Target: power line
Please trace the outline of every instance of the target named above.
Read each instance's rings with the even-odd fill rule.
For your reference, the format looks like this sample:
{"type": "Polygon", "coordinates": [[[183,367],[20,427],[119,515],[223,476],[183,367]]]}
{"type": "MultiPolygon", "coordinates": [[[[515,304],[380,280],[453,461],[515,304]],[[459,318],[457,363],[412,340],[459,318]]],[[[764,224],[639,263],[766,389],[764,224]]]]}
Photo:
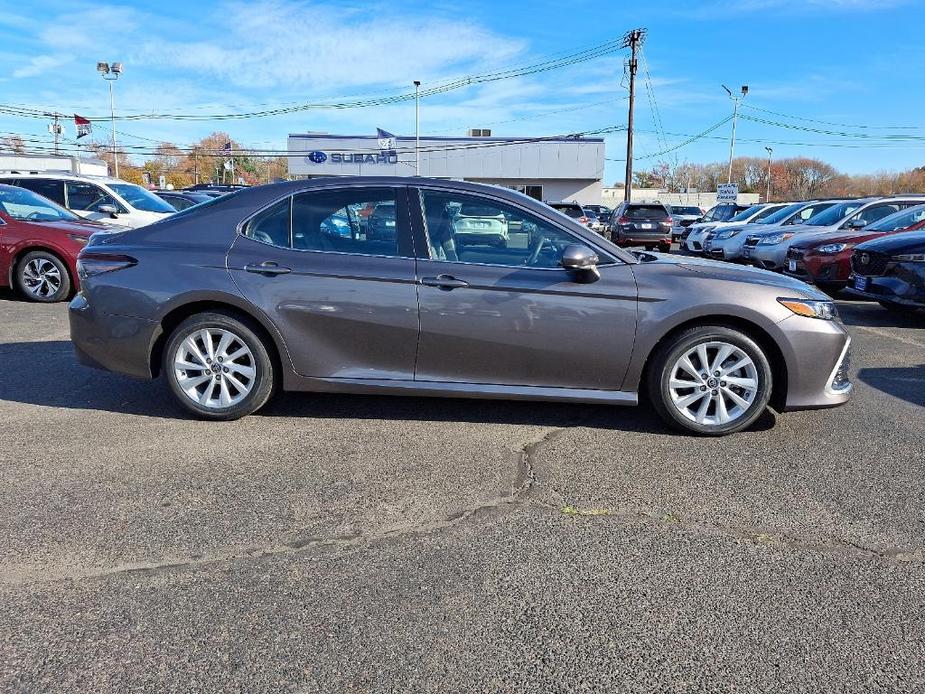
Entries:
{"type": "Polygon", "coordinates": [[[852,133],[825,129],[815,128],[765,119],[744,114],[740,117],[744,119],[763,124],[782,128],[827,135],[862,140],[883,140],[909,142],[920,141],[925,141],[925,135],[880,135],[865,133],[852,133]]]}
{"type": "Polygon", "coordinates": [[[922,129],[922,126],[896,126],[892,125],[888,126],[879,126],[864,124],[848,124],[804,117],[782,113],[759,107],[749,104],[743,104],[746,108],[757,111],[793,120],[850,128],[863,129],[886,130],[915,130],[922,129]]]}
{"type": "MultiPolygon", "coordinates": [[[[656,153],[640,157],[640,159],[647,159],[659,157],[677,150],[686,146],[704,137],[732,120],[732,115],[727,117],[698,134],[691,137],[679,144],[656,153]]],[[[614,162],[625,161],[620,159],[606,158],[607,161],[616,161],[614,162]]]]}

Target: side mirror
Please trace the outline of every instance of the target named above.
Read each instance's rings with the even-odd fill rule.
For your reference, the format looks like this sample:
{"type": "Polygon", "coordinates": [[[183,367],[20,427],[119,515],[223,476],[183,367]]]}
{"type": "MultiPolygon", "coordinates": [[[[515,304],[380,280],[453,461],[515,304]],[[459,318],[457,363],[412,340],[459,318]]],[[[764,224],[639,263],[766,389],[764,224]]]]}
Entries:
{"type": "Polygon", "coordinates": [[[118,217],[118,212],[117,208],[113,205],[105,204],[98,207],[99,212],[104,214],[108,214],[114,219],[118,217]]]}
{"type": "Polygon", "coordinates": [[[848,226],[849,229],[853,229],[855,230],[860,229],[867,226],[867,222],[862,219],[855,219],[850,222],[848,226]]]}
{"type": "Polygon", "coordinates": [[[597,269],[599,258],[595,252],[588,247],[581,244],[570,244],[564,249],[561,261],[562,268],[579,273],[582,282],[588,282],[595,281],[601,277],[597,269]]]}

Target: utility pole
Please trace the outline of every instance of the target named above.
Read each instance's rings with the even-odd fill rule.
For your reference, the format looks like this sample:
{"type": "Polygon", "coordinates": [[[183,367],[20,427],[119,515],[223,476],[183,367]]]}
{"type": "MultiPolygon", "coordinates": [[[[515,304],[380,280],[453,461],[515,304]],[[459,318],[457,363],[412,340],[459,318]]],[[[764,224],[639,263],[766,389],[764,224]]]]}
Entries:
{"type": "Polygon", "coordinates": [[[415,175],[420,177],[419,127],[419,89],[421,82],[418,80],[414,80],[415,92],[415,175]]]}
{"type": "Polygon", "coordinates": [[[770,202],[771,188],[771,165],[773,149],[771,147],[765,146],[765,148],[768,153],[767,185],[766,202],[770,202]]]}
{"type": "Polygon", "coordinates": [[[645,40],[647,29],[639,28],[627,32],[623,38],[622,47],[631,49],[631,57],[628,65],[630,78],[629,87],[629,100],[627,134],[627,147],[624,198],[626,202],[631,201],[633,168],[633,143],[634,121],[635,89],[635,78],[638,66],[637,53],[645,40]]]}
{"type": "Polygon", "coordinates": [[[53,134],[54,150],[54,155],[59,155],[59,140],[62,133],[62,127],[59,123],[60,114],[56,113],[52,114],[53,124],[49,127],[49,131],[53,134]]]}
{"type": "Polygon", "coordinates": [[[734,109],[732,121],[732,130],[730,144],[730,148],[727,183],[731,184],[734,150],[736,133],[737,115],[740,100],[744,98],[749,93],[749,88],[746,84],[741,87],[741,96],[735,96],[727,86],[723,84],[723,88],[727,93],[734,104],[734,109]]]}

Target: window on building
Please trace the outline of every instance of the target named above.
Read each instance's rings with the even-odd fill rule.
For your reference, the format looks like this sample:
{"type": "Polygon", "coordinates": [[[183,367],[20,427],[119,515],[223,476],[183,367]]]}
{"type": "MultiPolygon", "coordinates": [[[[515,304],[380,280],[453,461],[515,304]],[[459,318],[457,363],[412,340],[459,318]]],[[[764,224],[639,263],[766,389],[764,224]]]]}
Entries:
{"type": "Polygon", "coordinates": [[[541,201],[543,200],[543,185],[512,185],[507,187],[524,194],[536,200],[541,201]]]}

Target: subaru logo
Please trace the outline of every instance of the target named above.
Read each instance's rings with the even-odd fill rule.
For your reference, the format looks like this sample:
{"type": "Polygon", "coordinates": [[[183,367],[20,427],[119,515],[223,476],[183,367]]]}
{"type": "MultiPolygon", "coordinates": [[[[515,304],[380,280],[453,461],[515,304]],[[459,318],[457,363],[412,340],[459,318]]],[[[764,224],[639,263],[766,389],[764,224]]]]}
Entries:
{"type": "Polygon", "coordinates": [[[306,159],[311,162],[317,164],[321,164],[325,162],[328,157],[324,152],[320,151],[312,151],[307,155],[306,159]]]}
{"type": "Polygon", "coordinates": [[[863,253],[860,258],[861,264],[866,265],[870,264],[870,255],[867,253],[863,253]]]}

